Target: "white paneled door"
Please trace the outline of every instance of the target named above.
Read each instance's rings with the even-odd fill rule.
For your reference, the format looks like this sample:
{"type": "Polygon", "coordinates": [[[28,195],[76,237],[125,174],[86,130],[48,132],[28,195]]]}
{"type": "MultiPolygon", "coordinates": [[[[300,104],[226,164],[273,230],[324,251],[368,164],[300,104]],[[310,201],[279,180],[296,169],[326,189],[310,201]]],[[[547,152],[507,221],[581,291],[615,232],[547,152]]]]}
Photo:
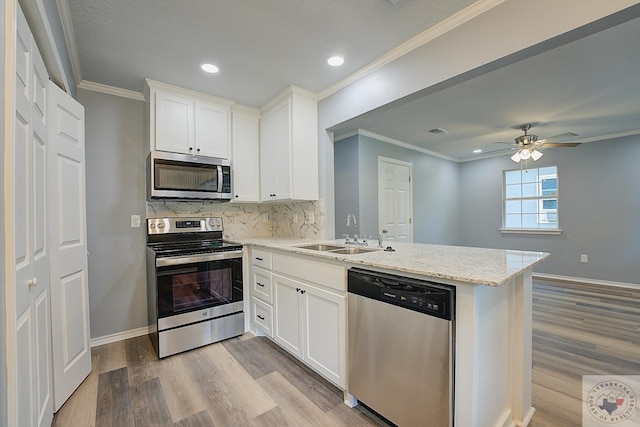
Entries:
{"type": "Polygon", "coordinates": [[[46,233],[48,217],[46,185],[48,138],[47,130],[48,118],[46,111],[48,74],[22,11],[18,8],[16,12],[14,89],[15,93],[15,114],[13,124],[13,142],[11,146],[10,181],[10,204],[13,208],[9,220],[12,225],[6,231],[10,236],[14,265],[10,273],[15,280],[7,288],[8,310],[14,317],[7,322],[15,327],[8,333],[9,391],[9,423],[19,426],[49,426],[53,420],[52,395],[49,260],[48,242],[46,233]]]}
{"type": "Polygon", "coordinates": [[[54,412],[58,410],[91,371],[88,288],[86,222],[84,110],[81,105],[52,83],[49,83],[49,149],[48,164],[49,222],[50,260],[52,337],[53,335],[54,412]]]}
{"type": "Polygon", "coordinates": [[[385,240],[408,242],[412,242],[412,187],[411,182],[412,168],[410,163],[383,157],[379,157],[378,166],[378,197],[379,219],[379,228],[385,240]]]}

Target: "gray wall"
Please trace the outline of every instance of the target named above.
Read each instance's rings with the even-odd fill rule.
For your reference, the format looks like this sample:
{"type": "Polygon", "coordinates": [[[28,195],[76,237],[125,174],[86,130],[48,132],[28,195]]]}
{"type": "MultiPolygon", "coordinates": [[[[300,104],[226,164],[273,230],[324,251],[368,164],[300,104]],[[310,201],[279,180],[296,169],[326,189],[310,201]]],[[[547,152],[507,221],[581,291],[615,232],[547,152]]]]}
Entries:
{"type": "Polygon", "coordinates": [[[519,249],[550,252],[551,256],[533,270],[540,273],[639,284],[640,280],[640,192],[637,187],[640,180],[640,137],[636,136],[615,140],[587,143],[575,148],[546,149],[544,157],[535,163],[536,167],[558,165],[559,193],[559,218],[562,235],[541,235],[501,234],[499,230],[502,219],[502,170],[518,168],[516,164],[505,157],[469,162],[461,165],[461,219],[460,224],[462,244],[472,246],[519,249]],[[580,263],[580,254],[588,254],[589,263],[580,263]]]}
{"type": "Polygon", "coordinates": [[[361,220],[359,195],[360,191],[359,186],[359,147],[358,134],[340,141],[336,142],[334,151],[335,187],[335,234],[336,238],[341,238],[344,233],[353,236],[355,228],[346,226],[346,218],[349,213],[354,214],[358,220],[361,220]]]}
{"type": "Polygon", "coordinates": [[[89,261],[89,290],[91,337],[95,338],[147,326],[146,294],[146,241],[145,228],[130,228],[130,215],[136,214],[146,218],[145,184],[144,103],[125,98],[79,89],[77,99],[85,107],[87,215],[89,261]]]}
{"type": "MultiPolygon", "coordinates": [[[[4,244],[5,240],[4,231],[4,221],[0,221],[0,306],[1,310],[0,319],[0,426],[7,426],[7,388],[6,334],[5,303],[5,255],[4,244]]],[[[0,81],[5,82],[5,77],[4,72],[5,68],[4,57],[5,59],[4,40],[2,36],[3,43],[0,43],[0,81]]],[[[0,105],[0,135],[5,135],[5,118],[4,101],[0,105]]],[[[0,7],[0,34],[4,35],[5,31],[4,7],[0,7]]],[[[4,143],[0,144],[0,164],[4,165],[4,144],[9,143],[3,139],[4,143]]],[[[4,195],[4,190],[0,194],[0,212],[3,212],[3,219],[5,206],[4,195]]],[[[0,175],[0,188],[4,189],[4,166],[3,171],[0,175]]],[[[5,99],[5,89],[3,84],[2,89],[2,99],[5,99]]]]}
{"type": "Polygon", "coordinates": [[[345,206],[352,205],[354,199],[358,201],[359,235],[370,234],[375,238],[380,231],[378,225],[378,157],[380,156],[412,163],[413,183],[413,242],[440,244],[459,244],[459,168],[458,164],[384,142],[367,136],[359,135],[335,142],[335,188],[336,236],[339,237],[346,232],[353,235],[353,228],[345,228],[347,210],[345,206]],[[358,177],[354,178],[344,170],[357,171],[358,177]],[[359,187],[356,195],[352,188],[354,180],[359,187]],[[357,162],[353,153],[357,141],[358,155],[357,162]]]}

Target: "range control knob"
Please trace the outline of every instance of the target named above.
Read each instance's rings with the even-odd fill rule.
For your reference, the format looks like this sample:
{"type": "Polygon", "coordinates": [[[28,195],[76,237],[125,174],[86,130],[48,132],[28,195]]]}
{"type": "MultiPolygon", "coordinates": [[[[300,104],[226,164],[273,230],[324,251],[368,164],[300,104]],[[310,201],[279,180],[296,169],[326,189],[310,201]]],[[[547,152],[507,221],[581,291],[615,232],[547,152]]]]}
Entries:
{"type": "Polygon", "coordinates": [[[155,223],[150,223],[149,226],[150,229],[154,229],[156,228],[155,223]]]}
{"type": "Polygon", "coordinates": [[[159,229],[163,229],[164,227],[164,223],[160,222],[160,224],[159,222],[157,226],[159,229]]]}

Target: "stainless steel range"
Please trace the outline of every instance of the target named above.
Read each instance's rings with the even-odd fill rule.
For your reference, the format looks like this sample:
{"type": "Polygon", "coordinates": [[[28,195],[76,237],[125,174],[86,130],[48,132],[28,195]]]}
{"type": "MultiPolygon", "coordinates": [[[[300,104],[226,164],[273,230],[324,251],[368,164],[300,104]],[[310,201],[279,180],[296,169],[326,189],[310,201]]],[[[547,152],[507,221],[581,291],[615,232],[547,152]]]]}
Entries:
{"type": "Polygon", "coordinates": [[[222,240],[223,226],[222,218],[181,218],[147,219],[147,253],[148,311],[152,342],[160,358],[168,356],[242,334],[244,329],[242,265],[242,245],[222,240]]]}

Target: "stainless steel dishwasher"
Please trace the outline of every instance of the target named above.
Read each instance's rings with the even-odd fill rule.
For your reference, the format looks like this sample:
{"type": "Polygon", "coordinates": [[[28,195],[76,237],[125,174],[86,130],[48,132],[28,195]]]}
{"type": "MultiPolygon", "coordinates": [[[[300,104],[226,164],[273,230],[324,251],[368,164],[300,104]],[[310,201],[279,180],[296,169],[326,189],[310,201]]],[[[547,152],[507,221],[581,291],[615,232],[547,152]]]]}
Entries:
{"type": "Polygon", "coordinates": [[[455,287],[411,278],[354,268],[350,268],[348,275],[348,335],[349,365],[348,392],[364,404],[395,424],[402,427],[453,427],[453,409],[455,318],[455,287]]]}

